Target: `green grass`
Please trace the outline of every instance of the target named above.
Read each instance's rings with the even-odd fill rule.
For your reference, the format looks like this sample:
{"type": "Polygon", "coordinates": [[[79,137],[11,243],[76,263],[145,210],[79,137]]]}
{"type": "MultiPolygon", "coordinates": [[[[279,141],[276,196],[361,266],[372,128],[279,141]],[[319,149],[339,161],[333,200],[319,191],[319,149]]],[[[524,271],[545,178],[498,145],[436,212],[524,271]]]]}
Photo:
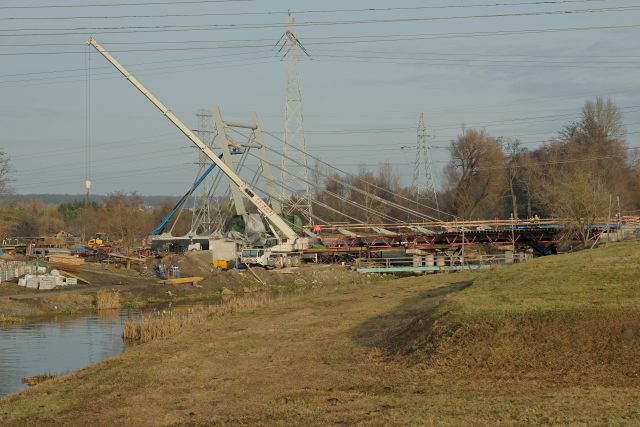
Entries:
{"type": "Polygon", "coordinates": [[[579,309],[593,308],[611,310],[640,309],[640,293],[638,287],[640,276],[640,242],[634,241],[614,244],[605,249],[586,250],[568,255],[539,258],[531,262],[493,271],[484,275],[475,281],[473,286],[451,299],[464,313],[491,312],[521,312],[530,310],[579,309]]]}
{"type": "Polygon", "coordinates": [[[531,262],[482,274],[467,288],[450,296],[433,311],[422,310],[402,333],[391,337],[386,347],[399,354],[413,354],[427,363],[449,370],[460,378],[523,378],[586,385],[602,384],[637,385],[640,371],[637,365],[637,356],[640,352],[640,278],[640,243],[626,242],[605,249],[587,250],[569,255],[541,258],[531,262]]]}

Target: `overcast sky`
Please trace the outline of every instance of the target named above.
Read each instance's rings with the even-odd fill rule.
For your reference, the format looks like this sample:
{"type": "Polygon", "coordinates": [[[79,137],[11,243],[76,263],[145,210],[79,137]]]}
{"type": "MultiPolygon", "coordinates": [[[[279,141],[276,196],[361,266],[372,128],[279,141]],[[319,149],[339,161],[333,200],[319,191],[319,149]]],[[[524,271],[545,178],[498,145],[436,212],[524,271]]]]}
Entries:
{"type": "MultiPolygon", "coordinates": [[[[434,169],[439,173],[447,159],[446,145],[459,134],[461,126],[484,128],[492,136],[515,137],[532,149],[554,136],[563,125],[578,119],[584,100],[611,96],[623,113],[629,147],[640,147],[640,97],[639,88],[640,42],[640,5],[637,0],[549,1],[505,0],[446,0],[236,1],[178,1],[122,0],[109,7],[105,0],[1,1],[0,5],[0,150],[7,152],[15,169],[13,187],[17,193],[83,193],[86,174],[93,182],[93,194],[136,191],[146,195],[179,195],[194,181],[197,154],[189,141],[101,56],[82,44],[91,34],[191,128],[198,128],[197,110],[220,106],[224,119],[246,122],[255,110],[264,129],[279,138],[283,132],[285,64],[274,46],[286,29],[288,8],[296,15],[298,37],[311,55],[300,63],[307,147],[310,153],[341,169],[353,171],[363,164],[373,168],[387,160],[395,166],[404,184],[411,184],[419,114],[424,112],[433,151],[434,169]]],[[[282,143],[269,135],[264,142],[278,150],[282,143]]]]}

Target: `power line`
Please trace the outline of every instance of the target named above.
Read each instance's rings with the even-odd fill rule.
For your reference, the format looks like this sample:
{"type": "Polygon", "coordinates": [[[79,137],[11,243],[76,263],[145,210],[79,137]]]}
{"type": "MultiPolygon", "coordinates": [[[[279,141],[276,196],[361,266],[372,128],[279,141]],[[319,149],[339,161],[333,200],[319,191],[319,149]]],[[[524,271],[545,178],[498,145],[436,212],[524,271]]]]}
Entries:
{"type": "MultiPolygon", "coordinates": [[[[403,57],[408,57],[412,58],[418,56],[428,57],[435,56],[457,57],[456,56],[467,58],[468,57],[511,58],[539,58],[562,59],[568,58],[585,60],[591,58],[640,58],[640,55],[631,55],[627,54],[621,55],[602,54],[574,55],[529,54],[507,53],[486,53],[463,51],[420,51],[412,50],[403,57]]],[[[391,52],[387,50],[356,50],[342,49],[337,52],[351,55],[356,54],[370,54],[377,55],[401,54],[401,52],[395,51],[391,52]]],[[[319,48],[314,50],[314,54],[335,53],[336,49],[327,49],[319,48]]]]}
{"type": "MultiPolygon", "coordinates": [[[[215,62],[207,64],[202,64],[198,67],[185,67],[178,64],[172,67],[166,67],[162,69],[145,73],[147,76],[154,75],[172,74],[176,71],[193,71],[207,69],[215,69],[237,67],[241,67],[253,65],[267,64],[277,62],[277,59],[273,58],[265,61],[241,62],[229,61],[226,65],[215,65],[221,62],[215,62]],[[166,69],[171,68],[171,72],[166,69]]],[[[62,76],[58,77],[54,77],[49,79],[45,78],[27,79],[0,82],[0,87],[3,85],[9,85],[13,87],[17,86],[16,83],[20,83],[31,86],[49,84],[47,80],[58,80],[57,83],[75,83],[79,81],[79,79],[71,77],[62,76]],[[35,81],[39,81],[39,83],[32,83],[35,81]]],[[[92,80],[115,80],[119,78],[112,76],[110,77],[95,78],[92,80]]],[[[107,76],[109,73],[94,73],[97,74],[107,76]]]]}
{"type": "MultiPolygon", "coordinates": [[[[521,64],[524,66],[538,65],[542,64],[551,66],[560,65],[564,66],[575,65],[585,66],[590,63],[592,65],[608,65],[614,66],[624,65],[637,66],[639,61],[614,61],[610,60],[602,61],[591,61],[591,58],[586,57],[581,61],[566,61],[568,60],[554,61],[536,59],[526,60],[528,59],[510,60],[486,59],[462,58],[419,58],[407,56],[368,56],[325,54],[315,54],[313,58],[336,58],[342,60],[357,60],[359,59],[372,60],[371,62],[378,62],[378,60],[391,60],[387,62],[381,61],[385,63],[404,64],[408,63],[425,64],[433,64],[434,61],[450,63],[466,63],[497,64],[514,65],[521,64]],[[394,62],[394,60],[410,61],[412,62],[394,62]]],[[[366,61],[355,61],[358,62],[368,62],[366,61]]]]}
{"type": "MultiPolygon", "coordinates": [[[[181,58],[179,61],[175,59],[139,62],[130,64],[129,67],[134,68],[139,66],[163,64],[175,62],[179,62],[181,63],[195,61],[209,60],[210,56],[197,56],[199,57],[181,58]]],[[[8,74],[0,75],[0,78],[8,77],[12,77],[33,75],[52,74],[84,71],[84,68],[72,68],[68,69],[60,69],[43,71],[33,72],[27,72],[8,74]]],[[[234,53],[229,53],[217,54],[216,57],[228,57],[232,56],[255,55],[255,52],[238,52],[234,53]]],[[[104,66],[97,66],[92,68],[95,70],[112,70],[112,67],[104,66]]],[[[255,59],[254,57],[249,59],[255,59]]]]}
{"type": "Polygon", "coordinates": [[[248,2],[255,0],[177,0],[179,1],[161,2],[149,2],[127,3],[88,4],[58,5],[41,5],[19,6],[0,6],[0,10],[15,9],[46,9],[69,8],[81,8],[104,7],[140,6],[157,5],[193,4],[216,3],[225,3],[248,2]]]}
{"type": "MultiPolygon", "coordinates": [[[[626,25],[615,25],[533,29],[489,31],[483,32],[414,34],[405,35],[332,37],[310,39],[305,45],[333,45],[379,43],[426,40],[505,36],[550,33],[582,31],[621,30],[630,30],[640,28],[640,24],[630,24],[626,25]]],[[[183,47],[179,49],[171,48],[137,49],[128,49],[112,50],[112,52],[158,52],[174,50],[185,51],[201,51],[222,49],[257,48],[272,48],[273,43],[258,45],[231,45],[227,44],[215,46],[183,47]]],[[[75,51],[18,52],[8,53],[0,53],[1,56],[44,55],[79,54],[81,50],[75,51]]],[[[183,43],[192,44],[207,43],[207,41],[190,41],[183,43]]],[[[45,34],[24,34],[21,36],[40,36],[45,34]]],[[[7,36],[0,33],[0,37],[7,36]]],[[[210,44],[215,41],[208,41],[210,44]]]]}
{"type": "MultiPolygon", "coordinates": [[[[377,19],[318,21],[313,21],[297,23],[296,27],[308,27],[346,25],[381,24],[439,21],[496,18],[530,17],[594,13],[622,12],[640,10],[640,6],[621,6],[616,7],[547,11],[525,12],[473,15],[468,15],[437,17],[433,16],[377,19]]],[[[254,24],[217,24],[195,25],[166,25],[142,26],[94,27],[52,28],[28,28],[0,30],[4,32],[51,31],[63,31],[55,33],[1,34],[3,36],[48,35],[61,35],[84,34],[88,31],[96,34],[113,33],[176,31],[202,31],[246,29],[281,28],[285,27],[289,24],[277,23],[258,23],[254,24]]]]}
{"type": "MultiPolygon", "coordinates": [[[[374,12],[407,11],[462,8],[498,7],[505,6],[511,7],[524,6],[533,6],[542,5],[547,6],[556,4],[601,2],[607,0],[559,0],[555,1],[536,1],[513,3],[500,3],[461,5],[442,5],[399,7],[369,8],[347,9],[311,10],[295,10],[295,15],[316,14],[374,12]]],[[[147,14],[104,16],[76,16],[54,17],[10,17],[0,18],[0,21],[5,20],[64,20],[87,19],[137,19],[158,18],[181,17],[224,16],[254,16],[287,15],[289,11],[280,11],[242,12],[227,12],[199,13],[187,14],[183,13],[165,14],[159,14],[151,15],[147,14]]],[[[206,3],[204,2],[173,2],[161,4],[171,5],[175,3],[206,3]]],[[[145,3],[145,5],[153,4],[155,3],[145,3]]]]}
{"type": "MultiPolygon", "coordinates": [[[[464,124],[468,127],[486,127],[487,125],[504,124],[514,123],[519,124],[523,122],[528,123],[551,120],[565,117],[566,118],[576,117],[577,113],[558,114],[537,116],[530,116],[492,121],[483,122],[479,122],[471,124],[464,124]]],[[[316,130],[306,130],[307,133],[314,134],[337,134],[378,133],[385,133],[402,131],[406,131],[409,127],[393,127],[389,128],[357,129],[316,130]]],[[[624,107],[615,107],[621,112],[635,112],[640,111],[640,105],[633,105],[624,107]]],[[[457,129],[461,126],[449,127],[443,127],[433,126],[433,130],[450,130],[457,129]]]]}

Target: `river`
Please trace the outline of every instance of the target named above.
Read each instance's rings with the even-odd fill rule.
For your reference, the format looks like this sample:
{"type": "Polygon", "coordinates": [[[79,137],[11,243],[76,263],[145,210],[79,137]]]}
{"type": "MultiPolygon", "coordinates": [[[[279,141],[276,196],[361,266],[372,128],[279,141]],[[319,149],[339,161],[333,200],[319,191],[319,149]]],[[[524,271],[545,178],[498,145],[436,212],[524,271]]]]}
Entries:
{"type": "Polygon", "coordinates": [[[32,322],[0,327],[0,397],[19,391],[27,387],[22,381],[22,377],[40,375],[46,373],[56,375],[78,370],[124,351],[125,346],[122,340],[122,327],[127,318],[128,310],[124,309],[105,313],[86,315],[76,317],[62,316],[32,322]]]}

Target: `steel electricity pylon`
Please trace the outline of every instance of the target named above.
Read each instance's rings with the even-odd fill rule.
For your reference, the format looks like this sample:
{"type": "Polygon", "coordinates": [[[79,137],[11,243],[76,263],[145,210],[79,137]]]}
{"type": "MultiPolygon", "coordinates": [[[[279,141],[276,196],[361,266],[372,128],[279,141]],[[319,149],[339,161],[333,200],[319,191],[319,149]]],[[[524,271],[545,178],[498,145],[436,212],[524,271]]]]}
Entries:
{"type": "Polygon", "coordinates": [[[311,193],[309,183],[309,169],[304,130],[302,95],[300,85],[300,78],[299,57],[301,53],[308,56],[308,52],[299,40],[295,28],[295,18],[289,12],[291,26],[277,43],[278,51],[286,61],[285,102],[283,157],[281,163],[281,191],[284,213],[299,213],[307,223],[312,224],[311,193]]]}
{"type": "MultiPolygon", "coordinates": [[[[212,201],[210,195],[213,177],[208,177],[200,186],[199,192],[194,201],[194,212],[192,219],[191,231],[195,233],[200,233],[204,235],[208,235],[212,232],[213,210],[211,206],[212,201]]],[[[213,144],[216,133],[213,124],[213,118],[211,112],[201,108],[196,114],[198,121],[198,128],[195,132],[198,136],[209,148],[213,148],[213,144]]],[[[198,156],[199,173],[203,173],[211,162],[204,153],[200,152],[198,156]]]]}
{"type": "Polygon", "coordinates": [[[414,190],[418,202],[427,204],[439,210],[432,165],[431,151],[426,128],[424,121],[424,113],[421,113],[417,130],[417,152],[412,186],[414,190]]]}

